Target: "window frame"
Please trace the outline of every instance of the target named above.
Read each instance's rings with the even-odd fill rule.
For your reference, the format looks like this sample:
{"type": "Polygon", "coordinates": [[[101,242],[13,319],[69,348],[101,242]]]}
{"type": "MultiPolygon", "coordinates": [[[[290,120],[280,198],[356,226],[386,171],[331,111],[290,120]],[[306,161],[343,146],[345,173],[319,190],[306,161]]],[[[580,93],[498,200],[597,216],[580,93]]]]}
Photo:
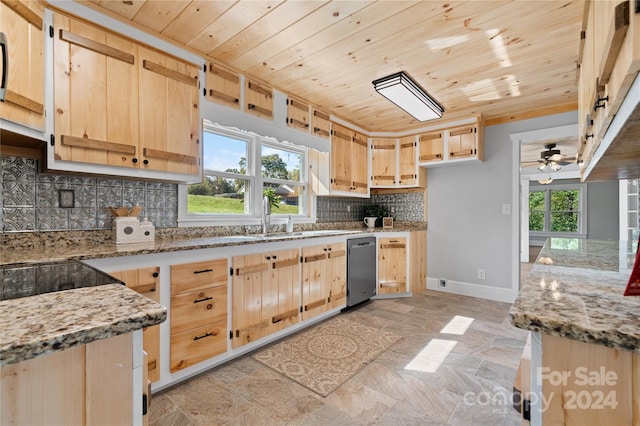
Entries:
{"type": "MultiPolygon", "coordinates": [[[[587,230],[587,185],[580,183],[575,184],[564,184],[540,186],[531,186],[528,193],[537,192],[545,192],[544,224],[544,231],[539,231],[529,230],[530,237],[556,237],[579,238],[586,238],[587,230]],[[551,193],[555,191],[562,191],[565,190],[579,190],[578,207],[578,230],[575,232],[566,232],[568,231],[557,232],[551,231],[551,193]]],[[[531,215],[531,210],[529,210],[529,218],[531,215]]]]}
{"type": "Polygon", "coordinates": [[[249,191],[245,193],[245,202],[249,205],[244,214],[188,213],[188,184],[178,184],[178,226],[256,225],[261,223],[261,210],[263,194],[262,190],[265,182],[284,184],[293,184],[302,188],[302,194],[298,200],[300,214],[278,214],[276,209],[272,209],[271,224],[285,223],[289,215],[295,223],[312,223],[316,220],[314,216],[310,198],[307,169],[308,165],[308,148],[285,141],[279,141],[272,137],[263,136],[250,132],[224,126],[205,121],[203,127],[203,137],[205,132],[215,133],[232,138],[247,141],[247,175],[241,175],[233,173],[203,169],[203,181],[207,175],[218,177],[247,180],[249,184],[249,191]],[[280,150],[293,152],[301,155],[300,182],[268,178],[263,178],[261,160],[262,146],[266,146],[280,150]]]}

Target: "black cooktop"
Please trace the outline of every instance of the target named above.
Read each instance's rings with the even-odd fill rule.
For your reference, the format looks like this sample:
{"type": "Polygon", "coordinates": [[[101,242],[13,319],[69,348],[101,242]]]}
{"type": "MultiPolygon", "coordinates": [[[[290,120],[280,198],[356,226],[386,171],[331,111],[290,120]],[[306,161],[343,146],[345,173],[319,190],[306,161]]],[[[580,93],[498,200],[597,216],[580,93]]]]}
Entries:
{"type": "Polygon", "coordinates": [[[11,264],[0,266],[0,300],[6,300],[72,289],[97,286],[106,284],[123,283],[107,274],[82,262],[73,260],[57,261],[56,262],[11,264]]]}

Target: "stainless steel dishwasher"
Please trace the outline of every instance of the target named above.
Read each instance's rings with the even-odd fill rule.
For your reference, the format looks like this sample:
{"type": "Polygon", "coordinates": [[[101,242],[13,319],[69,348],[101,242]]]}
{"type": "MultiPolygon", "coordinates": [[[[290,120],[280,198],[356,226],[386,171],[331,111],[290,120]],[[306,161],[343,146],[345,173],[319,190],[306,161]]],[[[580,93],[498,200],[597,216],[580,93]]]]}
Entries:
{"type": "Polygon", "coordinates": [[[375,295],[377,271],[376,263],[377,259],[376,254],[376,237],[365,237],[361,238],[347,239],[347,308],[368,300],[375,295]]]}

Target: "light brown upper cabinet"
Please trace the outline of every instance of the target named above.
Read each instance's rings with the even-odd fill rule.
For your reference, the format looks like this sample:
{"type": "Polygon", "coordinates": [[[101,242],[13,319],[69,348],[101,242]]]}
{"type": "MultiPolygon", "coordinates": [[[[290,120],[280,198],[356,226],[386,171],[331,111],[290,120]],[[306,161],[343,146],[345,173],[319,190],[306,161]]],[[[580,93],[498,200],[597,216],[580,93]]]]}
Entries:
{"type": "Polygon", "coordinates": [[[588,2],[588,16],[583,22],[581,45],[578,58],[578,118],[580,145],[578,152],[578,158],[583,179],[603,180],[620,179],[635,176],[640,168],[637,161],[640,145],[632,130],[627,130],[631,137],[614,139],[615,134],[606,139],[606,145],[601,145],[615,117],[621,120],[633,121],[632,114],[633,108],[619,111],[627,95],[637,97],[638,90],[631,90],[633,82],[637,81],[640,69],[640,14],[637,10],[637,2],[627,0],[619,1],[588,2]],[[598,161],[597,171],[591,169],[589,176],[585,176],[585,172],[593,161],[598,161]],[[603,153],[602,158],[593,158],[597,149],[603,153]]]}
{"type": "Polygon", "coordinates": [[[198,77],[199,69],[195,66],[178,60],[153,50],[140,47],[138,69],[139,75],[139,110],[141,155],[143,166],[156,170],[187,174],[197,174],[200,166],[200,155],[198,77]]]}
{"type": "Polygon", "coordinates": [[[288,126],[308,133],[310,125],[309,104],[295,98],[289,97],[287,99],[287,116],[286,121],[288,126]]]}
{"type": "Polygon", "coordinates": [[[368,177],[368,142],[366,136],[338,124],[332,123],[331,154],[331,192],[337,191],[347,193],[354,196],[368,196],[369,192],[368,177]]]}
{"type": "Polygon", "coordinates": [[[312,108],[312,118],[311,116],[312,134],[317,136],[328,139],[330,138],[331,125],[330,118],[329,114],[316,108],[312,108]]]}
{"type": "Polygon", "coordinates": [[[400,138],[372,138],[371,149],[371,187],[386,188],[409,187],[421,186],[418,179],[419,171],[416,159],[417,151],[417,145],[415,136],[400,138]]]}
{"type": "Polygon", "coordinates": [[[418,135],[418,157],[420,165],[429,167],[456,164],[468,161],[484,161],[484,152],[483,121],[478,117],[467,121],[463,124],[443,125],[418,135]]]}
{"type": "Polygon", "coordinates": [[[237,109],[240,109],[241,86],[240,81],[240,75],[232,71],[213,63],[207,64],[206,83],[206,99],[237,109]]]}
{"type": "Polygon", "coordinates": [[[147,48],[100,28],[66,16],[54,14],[54,67],[55,139],[54,152],[56,160],[60,160],[192,175],[199,175],[200,152],[198,68],[169,56],[147,48]]]}
{"type": "Polygon", "coordinates": [[[273,119],[274,102],[273,101],[273,90],[264,84],[258,83],[247,78],[245,81],[245,108],[246,112],[259,117],[271,120],[273,119]]]}
{"type": "Polygon", "coordinates": [[[45,41],[44,8],[40,3],[33,1],[18,1],[4,2],[0,3],[0,40],[2,44],[2,68],[1,73],[3,94],[1,98],[5,101],[0,104],[0,117],[4,119],[38,131],[44,131],[45,121],[45,98],[44,57],[45,41]]]}

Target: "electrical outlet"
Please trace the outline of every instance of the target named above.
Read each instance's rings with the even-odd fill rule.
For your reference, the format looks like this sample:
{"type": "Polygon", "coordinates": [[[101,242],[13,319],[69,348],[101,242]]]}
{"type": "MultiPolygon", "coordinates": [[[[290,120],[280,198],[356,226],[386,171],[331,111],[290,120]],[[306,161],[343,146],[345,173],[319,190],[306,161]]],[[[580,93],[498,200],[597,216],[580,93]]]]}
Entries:
{"type": "Polygon", "coordinates": [[[483,269],[478,269],[477,272],[477,278],[480,280],[484,280],[486,279],[485,270],[483,269]]]}
{"type": "Polygon", "coordinates": [[[440,286],[442,287],[446,287],[446,279],[440,279],[439,282],[440,286]]]}

